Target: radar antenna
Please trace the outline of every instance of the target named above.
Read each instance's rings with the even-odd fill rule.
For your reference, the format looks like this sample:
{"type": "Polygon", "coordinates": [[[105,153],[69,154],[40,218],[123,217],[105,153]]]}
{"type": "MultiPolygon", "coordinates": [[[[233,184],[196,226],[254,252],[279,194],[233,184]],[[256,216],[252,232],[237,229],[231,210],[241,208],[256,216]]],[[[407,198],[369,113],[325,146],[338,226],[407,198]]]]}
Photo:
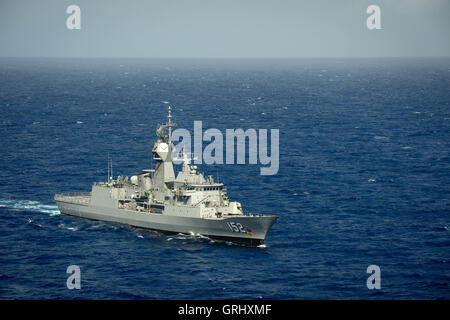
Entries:
{"type": "MultiPolygon", "coordinates": [[[[159,138],[163,141],[165,141],[166,137],[168,140],[168,144],[171,144],[172,140],[172,127],[176,127],[176,123],[173,123],[172,120],[173,117],[171,112],[172,110],[171,106],[169,104],[168,109],[168,121],[165,125],[160,125],[156,132],[159,138]],[[167,129],[168,129],[168,133],[166,136],[165,131],[167,129]]],[[[163,103],[168,104],[168,102],[164,101],[163,102],[163,103]]]]}
{"type": "Polygon", "coordinates": [[[172,123],[172,116],[171,111],[172,109],[170,105],[168,107],[168,124],[167,122],[166,126],[168,129],[168,143],[171,144],[172,140],[172,127],[175,127],[176,125],[176,123],[172,123]]]}

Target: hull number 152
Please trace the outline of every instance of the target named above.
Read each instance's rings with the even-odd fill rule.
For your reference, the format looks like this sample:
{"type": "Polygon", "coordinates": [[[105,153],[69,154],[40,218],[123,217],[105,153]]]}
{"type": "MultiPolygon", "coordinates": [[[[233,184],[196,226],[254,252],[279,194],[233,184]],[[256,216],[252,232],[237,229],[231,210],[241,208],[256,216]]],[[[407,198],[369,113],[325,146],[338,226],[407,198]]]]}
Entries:
{"type": "Polygon", "coordinates": [[[242,225],[242,224],[234,222],[227,222],[227,224],[231,230],[231,231],[241,233],[246,233],[246,231],[242,225]]]}

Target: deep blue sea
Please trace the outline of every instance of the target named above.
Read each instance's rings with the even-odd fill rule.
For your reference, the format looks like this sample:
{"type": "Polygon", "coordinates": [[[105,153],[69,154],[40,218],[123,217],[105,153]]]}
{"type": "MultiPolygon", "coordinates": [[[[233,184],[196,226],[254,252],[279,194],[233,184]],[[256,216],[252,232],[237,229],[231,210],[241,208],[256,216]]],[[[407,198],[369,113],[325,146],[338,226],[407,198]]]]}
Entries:
{"type": "Polygon", "coordinates": [[[450,59],[183,60],[47,59],[0,59],[0,299],[450,299],[450,59]],[[229,198],[242,203],[247,212],[279,215],[279,219],[266,237],[266,248],[251,248],[187,236],[171,236],[129,227],[68,217],[60,214],[53,200],[54,192],[90,191],[92,182],[106,180],[108,153],[113,160],[114,174],[131,176],[151,166],[150,157],[157,125],[166,121],[167,106],[160,101],[170,101],[178,127],[192,131],[194,119],[203,121],[203,128],[280,129],[280,168],[275,176],[261,176],[260,165],[201,165],[199,170],[217,177],[227,185],[229,198]],[[78,265],[81,270],[81,290],[69,290],[66,286],[68,265],[78,265]],[[381,270],[381,289],[369,290],[366,285],[368,265],[378,265],[381,270]]]}

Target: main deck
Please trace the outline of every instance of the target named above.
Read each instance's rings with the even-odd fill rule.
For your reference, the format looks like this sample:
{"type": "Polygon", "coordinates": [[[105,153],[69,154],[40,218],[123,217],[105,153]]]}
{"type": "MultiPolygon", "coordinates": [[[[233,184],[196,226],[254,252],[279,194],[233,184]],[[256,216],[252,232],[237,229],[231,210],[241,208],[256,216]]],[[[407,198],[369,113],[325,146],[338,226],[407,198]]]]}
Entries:
{"type": "Polygon", "coordinates": [[[57,201],[76,204],[88,206],[91,202],[91,192],[74,192],[72,193],[68,193],[56,194],[55,193],[54,200],[57,201]]]}

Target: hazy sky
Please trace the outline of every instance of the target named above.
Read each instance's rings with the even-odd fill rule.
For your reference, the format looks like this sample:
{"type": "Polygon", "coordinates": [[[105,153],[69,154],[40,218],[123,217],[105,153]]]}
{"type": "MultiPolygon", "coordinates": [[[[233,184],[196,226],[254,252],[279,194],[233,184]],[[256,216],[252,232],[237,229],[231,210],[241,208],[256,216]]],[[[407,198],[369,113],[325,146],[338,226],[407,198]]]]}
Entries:
{"type": "Polygon", "coordinates": [[[0,56],[7,57],[320,57],[450,56],[450,0],[214,0],[38,0],[0,0],[0,56]],[[67,6],[75,4],[81,8],[81,30],[68,30],[66,26],[67,6]],[[381,30],[369,30],[366,26],[367,15],[366,10],[371,3],[381,7],[381,30]]]}

